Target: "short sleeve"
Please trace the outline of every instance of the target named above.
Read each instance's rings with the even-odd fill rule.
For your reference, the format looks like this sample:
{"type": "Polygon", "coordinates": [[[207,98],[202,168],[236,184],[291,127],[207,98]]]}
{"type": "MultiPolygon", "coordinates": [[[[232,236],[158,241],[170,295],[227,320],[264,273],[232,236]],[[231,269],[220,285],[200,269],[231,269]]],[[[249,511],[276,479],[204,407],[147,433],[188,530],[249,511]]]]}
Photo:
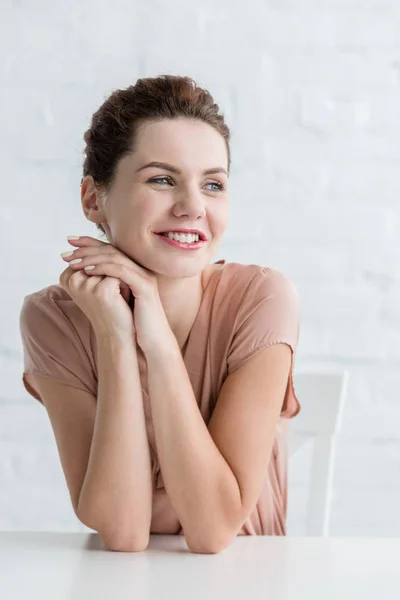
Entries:
{"type": "Polygon", "coordinates": [[[292,361],[284,400],[280,417],[291,418],[299,413],[301,406],[294,390],[293,373],[296,351],[299,338],[300,316],[300,308],[299,295],[294,282],[280,271],[265,267],[258,267],[255,274],[251,279],[243,296],[237,317],[235,330],[229,350],[227,359],[229,375],[261,349],[280,343],[288,344],[292,351],[292,361]]]}
{"type": "Polygon", "coordinates": [[[20,314],[20,331],[23,348],[23,358],[24,362],[22,380],[24,386],[28,393],[41,402],[42,400],[31,374],[38,374],[56,381],[95,394],[95,378],[91,368],[87,350],[76,328],[77,323],[65,312],[64,308],[73,302],[59,302],[45,293],[37,292],[25,297],[20,314]]]}

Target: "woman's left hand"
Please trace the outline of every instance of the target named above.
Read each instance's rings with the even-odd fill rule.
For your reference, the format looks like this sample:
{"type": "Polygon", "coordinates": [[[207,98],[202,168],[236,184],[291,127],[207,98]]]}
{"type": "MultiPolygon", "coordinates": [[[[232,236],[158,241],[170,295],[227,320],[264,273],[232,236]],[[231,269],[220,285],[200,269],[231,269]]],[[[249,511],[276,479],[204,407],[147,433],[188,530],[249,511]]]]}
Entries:
{"type": "Polygon", "coordinates": [[[89,236],[82,236],[75,240],[67,240],[71,245],[77,246],[72,255],[63,258],[73,270],[83,269],[88,276],[92,275],[116,277],[123,281],[131,291],[135,299],[134,304],[133,315],[137,342],[145,354],[159,344],[165,330],[170,328],[158,292],[157,278],[153,272],[138,265],[129,257],[110,243],[103,242],[89,236]],[[71,264],[71,260],[82,259],[79,263],[71,264]],[[94,269],[85,270],[85,267],[94,265],[94,269]]]}

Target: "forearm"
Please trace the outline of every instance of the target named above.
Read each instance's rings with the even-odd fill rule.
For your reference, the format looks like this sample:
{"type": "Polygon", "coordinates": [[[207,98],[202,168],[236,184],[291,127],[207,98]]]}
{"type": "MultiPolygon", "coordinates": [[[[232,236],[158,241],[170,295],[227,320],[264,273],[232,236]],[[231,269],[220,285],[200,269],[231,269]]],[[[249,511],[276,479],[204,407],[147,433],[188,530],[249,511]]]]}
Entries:
{"type": "Polygon", "coordinates": [[[122,340],[110,335],[96,334],[98,359],[98,390],[96,416],[87,470],[80,494],[78,511],[87,526],[99,532],[104,541],[110,540],[124,546],[147,544],[150,529],[152,505],[151,459],[147,435],[137,355],[136,344],[134,337],[122,340]]]}
{"type": "Polygon", "coordinates": [[[188,545],[198,549],[221,545],[229,538],[236,522],[239,530],[242,511],[240,491],[237,481],[231,469],[211,437],[197,404],[189,377],[177,343],[172,345],[163,352],[161,345],[146,355],[147,364],[148,386],[157,450],[166,490],[183,528],[188,545]]]}

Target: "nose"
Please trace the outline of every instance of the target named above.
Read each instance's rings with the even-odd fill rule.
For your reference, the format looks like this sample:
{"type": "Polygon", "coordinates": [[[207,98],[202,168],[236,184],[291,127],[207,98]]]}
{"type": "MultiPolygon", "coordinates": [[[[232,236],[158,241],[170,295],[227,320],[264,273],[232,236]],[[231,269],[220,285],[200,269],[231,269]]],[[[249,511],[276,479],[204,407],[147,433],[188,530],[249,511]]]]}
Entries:
{"type": "Polygon", "coordinates": [[[191,219],[195,219],[200,216],[204,216],[205,212],[205,202],[200,190],[192,188],[190,188],[181,193],[176,202],[174,206],[174,212],[177,216],[186,215],[191,219]]]}

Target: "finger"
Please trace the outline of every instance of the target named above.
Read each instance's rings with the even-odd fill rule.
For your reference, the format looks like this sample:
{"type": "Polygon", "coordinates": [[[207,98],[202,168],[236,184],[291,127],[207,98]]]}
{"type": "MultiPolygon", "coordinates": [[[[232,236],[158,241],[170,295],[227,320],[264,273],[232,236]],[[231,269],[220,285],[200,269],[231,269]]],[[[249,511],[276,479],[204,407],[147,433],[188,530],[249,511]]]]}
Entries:
{"type": "Polygon", "coordinates": [[[145,293],[150,282],[138,271],[135,271],[130,265],[129,267],[120,263],[107,263],[103,262],[96,265],[87,265],[84,271],[89,275],[98,275],[111,276],[119,279],[128,285],[134,296],[140,296],[140,292],[145,293]]]}
{"type": "Polygon", "coordinates": [[[109,255],[113,253],[117,254],[118,252],[114,246],[108,244],[103,247],[91,246],[81,247],[73,250],[71,256],[63,256],[64,252],[60,254],[61,258],[66,262],[69,262],[78,258],[82,258],[86,256],[94,256],[100,254],[104,255],[105,254],[109,255]]]}
{"type": "Polygon", "coordinates": [[[72,271],[74,270],[69,267],[67,267],[60,275],[59,279],[59,283],[67,292],[70,282],[72,276],[75,275],[74,280],[76,282],[83,281],[83,280],[88,278],[85,271],[80,271],[81,275],[79,275],[79,272],[72,271]]]}
{"type": "Polygon", "coordinates": [[[123,265],[131,269],[139,271],[141,268],[127,257],[117,251],[112,246],[112,250],[95,248],[82,248],[74,252],[74,254],[70,257],[64,257],[70,264],[71,269],[76,270],[82,269],[91,265],[97,265],[102,263],[117,264],[123,265]],[[79,262],[74,262],[76,260],[79,262]]]}
{"type": "Polygon", "coordinates": [[[75,271],[68,266],[61,274],[59,278],[59,284],[68,292],[69,287],[72,285],[75,287],[78,287],[89,280],[94,284],[100,282],[103,278],[102,276],[94,277],[89,278],[84,270],[75,271]]]}
{"type": "Polygon", "coordinates": [[[67,238],[68,243],[72,245],[80,247],[93,246],[100,247],[105,246],[109,246],[110,244],[97,239],[93,238],[89,236],[79,236],[78,239],[69,239],[67,238]]]}
{"type": "Polygon", "coordinates": [[[141,275],[145,281],[151,281],[154,286],[155,275],[153,272],[138,264],[137,263],[114,246],[110,244],[106,244],[103,248],[95,248],[83,247],[75,250],[73,256],[69,257],[63,257],[69,262],[70,266],[74,271],[76,270],[83,269],[88,266],[95,266],[102,263],[119,264],[124,266],[132,271],[141,275]],[[73,262],[74,260],[78,260],[78,262],[73,262]]]}

